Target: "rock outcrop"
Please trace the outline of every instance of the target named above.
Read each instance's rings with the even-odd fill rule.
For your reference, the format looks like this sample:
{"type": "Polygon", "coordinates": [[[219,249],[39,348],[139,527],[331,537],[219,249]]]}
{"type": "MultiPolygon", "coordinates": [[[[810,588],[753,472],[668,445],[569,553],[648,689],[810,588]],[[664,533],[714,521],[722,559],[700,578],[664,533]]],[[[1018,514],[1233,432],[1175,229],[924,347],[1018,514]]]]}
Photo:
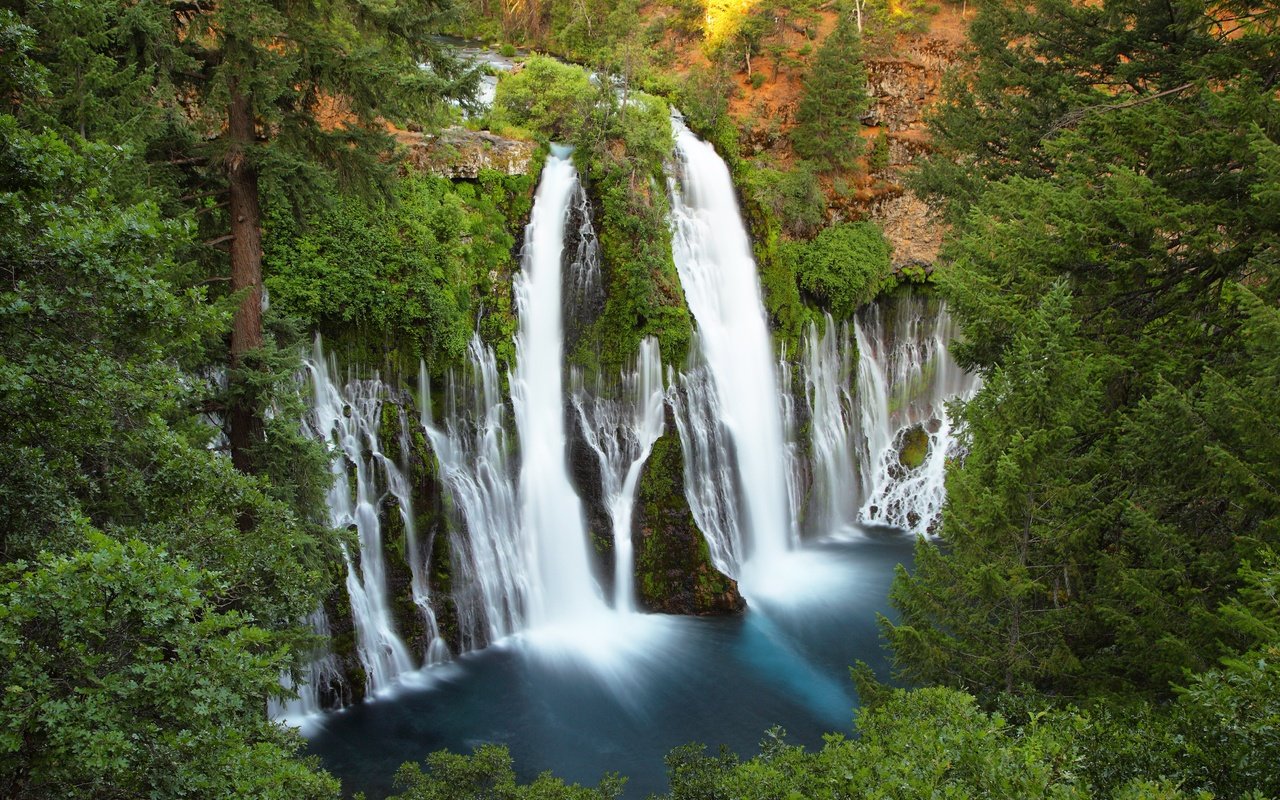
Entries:
{"type": "Polygon", "coordinates": [[[503,137],[487,131],[475,131],[455,125],[434,134],[403,132],[396,136],[407,151],[405,161],[410,168],[424,173],[452,179],[476,179],[481,170],[494,170],[509,175],[527,174],[531,168],[536,147],[533,142],[503,137]]]}

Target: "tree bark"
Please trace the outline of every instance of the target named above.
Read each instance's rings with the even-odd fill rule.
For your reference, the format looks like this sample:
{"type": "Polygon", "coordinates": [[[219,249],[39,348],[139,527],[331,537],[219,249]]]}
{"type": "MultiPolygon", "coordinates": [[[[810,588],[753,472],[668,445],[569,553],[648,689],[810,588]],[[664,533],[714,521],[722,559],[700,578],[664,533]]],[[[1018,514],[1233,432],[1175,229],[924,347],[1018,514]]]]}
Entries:
{"type": "MultiPolygon", "coordinates": [[[[244,294],[233,318],[230,349],[232,371],[243,368],[244,355],[262,345],[262,267],[261,222],[257,174],[248,157],[256,135],[254,118],[249,98],[240,92],[234,80],[230,88],[227,133],[230,145],[226,161],[231,225],[231,292],[244,294]]],[[[233,464],[242,471],[251,471],[250,448],[261,436],[261,423],[251,398],[235,395],[228,413],[228,436],[233,464]]]]}

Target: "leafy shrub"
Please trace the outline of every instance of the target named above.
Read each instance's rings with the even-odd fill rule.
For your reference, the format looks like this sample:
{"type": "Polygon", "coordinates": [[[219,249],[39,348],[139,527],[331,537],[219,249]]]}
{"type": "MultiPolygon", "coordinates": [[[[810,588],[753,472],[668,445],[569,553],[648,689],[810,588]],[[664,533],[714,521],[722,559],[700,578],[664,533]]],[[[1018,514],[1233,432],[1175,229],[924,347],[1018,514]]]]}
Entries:
{"type": "Polygon", "coordinates": [[[877,226],[869,222],[842,223],[824,229],[810,242],[783,242],[783,256],[792,260],[800,287],[837,318],[849,318],[862,305],[872,300],[891,280],[890,247],[877,226]]]}
{"type": "Polygon", "coordinates": [[[57,797],[264,797],[279,800],[339,797],[337,781],[294,758],[300,741],[268,720],[263,712],[264,697],[278,690],[278,674],[288,658],[269,633],[238,612],[220,612],[204,593],[221,580],[142,542],[119,543],[100,534],[90,534],[87,550],[67,556],[44,555],[36,564],[7,565],[0,573],[0,789],[0,795],[17,800],[57,797]]]}
{"type": "Polygon", "coordinates": [[[746,171],[748,188],[778,219],[784,232],[795,238],[806,238],[811,236],[825,223],[827,207],[826,198],[819,185],[815,173],[808,164],[802,163],[789,170],[780,170],[768,167],[756,167],[746,171]]]}
{"type": "Polygon", "coordinates": [[[600,94],[585,70],[575,65],[565,64],[545,56],[534,55],[527,59],[520,70],[503,75],[497,87],[493,115],[503,123],[515,125],[539,132],[551,140],[569,142],[577,140],[583,132],[584,121],[590,118],[600,94]]]}

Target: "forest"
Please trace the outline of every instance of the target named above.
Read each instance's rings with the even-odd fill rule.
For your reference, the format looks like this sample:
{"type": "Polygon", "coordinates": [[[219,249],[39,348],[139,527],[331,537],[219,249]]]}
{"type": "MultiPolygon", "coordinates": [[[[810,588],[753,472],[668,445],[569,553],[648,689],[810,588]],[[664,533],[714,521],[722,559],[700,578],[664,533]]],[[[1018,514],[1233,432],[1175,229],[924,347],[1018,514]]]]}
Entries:
{"type": "MultiPolygon", "coordinates": [[[[359,617],[381,613],[416,669],[487,647],[539,618],[534,590],[482,620],[473,513],[497,509],[493,482],[465,489],[454,423],[501,459],[534,452],[520,403],[533,403],[530,255],[551,170],[577,170],[566,226],[580,234],[555,368],[569,442],[557,457],[582,503],[583,552],[602,596],[636,612],[735,618],[756,604],[747,567],[764,540],[747,535],[742,558],[709,532],[716,461],[696,449],[697,375],[717,368],[714,334],[690,280],[680,224],[702,198],[672,156],[704,142],[727,170],[747,240],[740,261],[756,274],[769,368],[800,410],[778,427],[801,461],[821,463],[817,342],[842,331],[855,350],[835,388],[856,405],[871,358],[867,309],[895,301],[945,308],[957,331],[949,353],[975,383],[927,422],[890,431],[890,474],[908,482],[934,462],[946,496],[935,519],[884,517],[915,545],[891,579],[874,652],[835,678],[855,688],[852,724],[806,747],[778,726],[754,730],[757,752],[683,743],[662,764],[671,800],[964,797],[1280,798],[1280,5],[1270,0],[970,0],[2,0],[0,21],[0,796],[8,798],[338,798],[364,795],[275,714],[309,682],[326,708],[355,707],[385,688],[359,617]],[[619,373],[659,398],[628,479],[609,489],[604,399],[619,373]],[[338,519],[334,491],[360,499],[376,483],[386,598],[376,598],[366,520],[338,519]],[[357,372],[381,393],[367,415],[346,395],[323,428],[315,389],[357,372]],[[512,405],[499,422],[480,421],[495,399],[512,405]],[[470,57],[458,43],[478,44],[503,66],[470,57]]],[[[586,786],[488,740],[465,753],[428,748],[379,780],[401,800],[625,797],[628,777],[603,760],[586,786]]],[[[843,507],[816,467],[798,468],[790,521],[798,541],[843,507]]],[[[733,452],[742,519],[760,519],[741,440],[733,452]]]]}

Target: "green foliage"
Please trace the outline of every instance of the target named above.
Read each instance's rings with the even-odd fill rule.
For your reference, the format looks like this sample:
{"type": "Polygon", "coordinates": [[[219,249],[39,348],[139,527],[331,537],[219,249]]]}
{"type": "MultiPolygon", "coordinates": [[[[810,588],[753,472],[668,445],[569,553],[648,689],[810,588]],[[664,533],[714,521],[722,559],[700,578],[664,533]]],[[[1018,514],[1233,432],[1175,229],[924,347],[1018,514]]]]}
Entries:
{"type": "Polygon", "coordinates": [[[1090,797],[1074,774],[1070,753],[1073,730],[1040,725],[1012,731],[1000,716],[984,714],[969,695],[936,688],[911,691],[896,690],[873,707],[864,707],[858,714],[859,737],[853,740],[829,733],[824,747],[815,754],[785,743],[781,730],[770,731],[761,745],[761,755],[744,763],[723,752],[719,757],[705,755],[698,746],[677,749],[668,758],[673,800],[712,800],[717,798],[892,797],[1090,797]]]}
{"type": "MultiPolygon", "coordinates": [[[[301,440],[292,417],[273,428],[271,468],[259,479],[237,473],[223,456],[207,448],[217,429],[201,419],[200,408],[219,409],[221,392],[201,373],[217,354],[216,339],[225,330],[228,314],[190,286],[192,265],[183,259],[192,229],[187,219],[165,219],[136,178],[127,151],[78,141],[79,153],[57,134],[27,134],[8,116],[0,119],[0,158],[23,163],[27,169],[8,173],[0,189],[0,259],[10,267],[11,281],[0,294],[0,410],[9,421],[0,454],[0,542],[4,559],[32,558],[42,550],[65,552],[83,546],[83,525],[127,533],[161,545],[226,578],[218,599],[249,612],[263,625],[286,628],[314,608],[328,577],[322,563],[324,456],[318,444],[301,440]]],[[[272,384],[261,391],[278,398],[288,414],[292,384],[284,387],[297,363],[291,359],[262,373],[272,384]]]]}
{"type": "Polygon", "coordinates": [[[592,331],[583,337],[584,345],[598,347],[599,363],[613,368],[628,362],[638,350],[640,341],[647,336],[657,336],[664,362],[670,364],[683,362],[692,333],[692,319],[685,302],[670,249],[669,206],[664,168],[672,146],[669,106],[662,99],[632,91],[623,102],[609,106],[607,138],[582,151],[586,161],[585,175],[597,206],[597,231],[604,261],[606,293],[605,307],[592,331]]]}
{"type": "Polygon", "coordinates": [[[590,119],[599,100],[600,91],[591,81],[587,72],[579,67],[544,56],[534,55],[525,60],[519,71],[502,75],[498,85],[493,114],[497,121],[535,131],[546,139],[562,142],[577,142],[583,135],[583,123],[590,119]]]}
{"type": "Polygon", "coordinates": [[[94,533],[83,552],[67,556],[44,555],[37,563],[8,565],[0,583],[0,787],[8,798],[191,797],[338,798],[338,782],[295,758],[301,741],[264,719],[263,698],[277,689],[278,670],[287,665],[287,654],[273,644],[273,636],[237,612],[219,612],[207,596],[221,590],[222,577],[200,571],[158,549],[135,541],[123,544],[94,533]]]}
{"type": "Polygon", "coordinates": [[[814,171],[807,163],[801,163],[788,170],[781,170],[760,166],[745,171],[747,183],[743,191],[750,191],[759,202],[763,203],[780,223],[784,232],[794,238],[810,238],[826,223],[827,203],[814,171]]]}
{"type": "Polygon", "coordinates": [[[965,459],[947,474],[948,501],[942,520],[949,545],[946,550],[923,539],[917,545],[914,575],[900,568],[890,598],[902,614],[897,624],[881,619],[899,665],[908,677],[980,692],[1009,691],[1027,686],[1045,690],[1077,677],[1082,665],[1065,642],[1073,621],[1084,616],[1076,606],[1085,580],[1073,555],[1073,538],[1080,534],[1071,517],[1089,491],[1087,464],[1075,451],[1075,432],[1097,406],[1101,393],[1095,361],[1082,354],[1065,284],[1054,287],[1018,334],[1003,364],[990,372],[981,391],[963,410],[965,459]]]}
{"type": "Polygon", "coordinates": [[[824,229],[810,242],[783,242],[781,249],[783,256],[793,264],[799,287],[838,319],[851,317],[859,307],[875,298],[892,280],[889,246],[876,224],[868,222],[838,224],[824,229]]]}
{"type": "Polygon", "coordinates": [[[862,61],[861,36],[854,21],[842,13],[835,28],[819,49],[813,66],[804,82],[804,92],[797,111],[796,125],[791,134],[794,149],[801,157],[815,161],[828,168],[849,167],[862,152],[861,119],[868,106],[867,77],[862,61]]]}
{"type": "Polygon", "coordinates": [[[512,760],[505,746],[483,745],[468,756],[441,751],[430,755],[423,766],[412,762],[404,764],[396,774],[396,787],[403,791],[388,800],[615,800],[621,793],[625,780],[613,774],[606,775],[596,788],[588,788],[564,782],[545,772],[530,784],[521,785],[516,782],[512,760]]]}
{"type": "Polygon", "coordinates": [[[893,593],[904,618],[889,631],[905,673],[969,688],[987,698],[999,690],[1033,690],[1084,697],[1108,692],[1167,698],[1172,684],[1254,644],[1267,627],[1219,607],[1232,602],[1246,562],[1259,563],[1280,535],[1280,496],[1276,492],[1280,442],[1270,432],[1277,408],[1276,203],[1280,103],[1253,71],[1276,61],[1280,40],[1274,12],[1251,17],[1238,38],[1222,35],[1213,16],[1233,13],[1229,3],[1196,10],[1131,0],[1088,6],[1069,3],[984,4],[971,32],[975,58],[931,122],[941,150],[923,171],[921,186],[946,203],[959,227],[943,253],[951,265],[935,274],[964,333],[954,352],[989,378],[964,413],[970,454],[950,475],[941,548],[922,544],[914,576],[901,576],[893,593]]]}
{"type": "MultiPolygon", "coordinates": [[[[266,282],[274,305],[287,313],[332,331],[357,329],[388,337],[413,354],[413,364],[422,353],[435,365],[460,361],[471,333],[475,307],[485,298],[506,298],[504,279],[509,279],[517,222],[507,214],[525,211],[532,178],[485,172],[476,183],[457,183],[431,176],[410,176],[397,181],[391,199],[370,204],[356,197],[338,194],[332,203],[299,225],[292,216],[272,218],[267,259],[270,272],[266,282]]],[[[487,302],[486,313],[510,317],[509,301],[500,309],[487,302]]],[[[507,325],[493,337],[500,343],[509,336],[507,325]]]]}
{"type": "Polygon", "coordinates": [[[872,172],[882,172],[890,166],[890,148],[887,133],[881,128],[875,139],[871,150],[868,154],[868,169],[872,172]]]}

